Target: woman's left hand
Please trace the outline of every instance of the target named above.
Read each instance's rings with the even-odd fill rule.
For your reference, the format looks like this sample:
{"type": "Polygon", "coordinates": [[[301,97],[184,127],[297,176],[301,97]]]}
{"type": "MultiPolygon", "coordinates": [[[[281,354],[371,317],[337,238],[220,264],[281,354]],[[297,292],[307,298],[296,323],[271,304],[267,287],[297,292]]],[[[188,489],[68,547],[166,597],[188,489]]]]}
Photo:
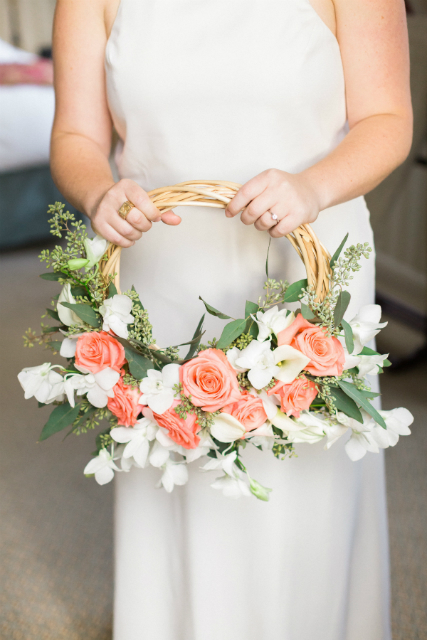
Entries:
{"type": "Polygon", "coordinates": [[[314,222],[319,214],[320,206],[318,197],[305,174],[292,174],[276,169],[270,169],[261,173],[242,186],[227,206],[225,212],[227,217],[234,217],[242,210],[241,221],[247,225],[254,224],[255,228],[261,231],[269,230],[271,237],[281,237],[287,235],[302,224],[314,222]],[[276,215],[277,219],[272,218],[272,214],[276,215]]]}

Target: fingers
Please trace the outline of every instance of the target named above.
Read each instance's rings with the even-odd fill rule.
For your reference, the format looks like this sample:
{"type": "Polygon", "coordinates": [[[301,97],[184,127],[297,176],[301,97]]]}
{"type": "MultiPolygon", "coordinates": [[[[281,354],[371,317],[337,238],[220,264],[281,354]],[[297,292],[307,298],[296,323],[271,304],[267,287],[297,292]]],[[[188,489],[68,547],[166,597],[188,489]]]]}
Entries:
{"type": "Polygon", "coordinates": [[[274,196],[269,190],[265,190],[257,197],[253,199],[243,211],[241,215],[241,221],[247,225],[253,224],[275,205],[274,196]]]}
{"type": "Polygon", "coordinates": [[[283,217],[276,225],[271,228],[269,232],[272,237],[282,237],[289,234],[297,228],[300,224],[294,215],[288,214],[283,217]]]}
{"type": "Polygon", "coordinates": [[[164,212],[161,217],[162,222],[168,225],[172,226],[176,226],[180,224],[181,222],[181,218],[171,210],[164,212]]]}
{"type": "Polygon", "coordinates": [[[262,193],[265,189],[267,185],[266,172],[263,172],[252,179],[242,186],[233,198],[228,204],[225,211],[227,217],[233,217],[239,213],[243,209],[247,207],[249,203],[262,193]]]}
{"type": "Polygon", "coordinates": [[[273,211],[270,209],[265,213],[256,221],[254,225],[256,229],[260,231],[264,231],[272,228],[276,226],[278,221],[273,219],[272,215],[273,211]]]}
{"type": "Polygon", "coordinates": [[[161,214],[148,195],[140,186],[131,180],[121,180],[116,186],[120,186],[126,195],[125,199],[130,200],[141,213],[151,222],[161,220],[161,214]]]}

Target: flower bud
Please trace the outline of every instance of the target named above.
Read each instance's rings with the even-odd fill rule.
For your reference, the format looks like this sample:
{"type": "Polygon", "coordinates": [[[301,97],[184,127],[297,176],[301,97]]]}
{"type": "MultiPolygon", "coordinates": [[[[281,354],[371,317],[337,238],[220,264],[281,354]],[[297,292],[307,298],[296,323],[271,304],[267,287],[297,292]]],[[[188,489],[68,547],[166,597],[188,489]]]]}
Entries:
{"type": "Polygon", "coordinates": [[[80,269],[84,267],[88,264],[89,260],[82,258],[76,258],[68,261],[68,267],[71,271],[80,269]]]}
{"type": "Polygon", "coordinates": [[[272,490],[261,485],[260,483],[253,479],[250,479],[250,490],[253,495],[257,498],[264,501],[269,501],[269,494],[272,490]]]}

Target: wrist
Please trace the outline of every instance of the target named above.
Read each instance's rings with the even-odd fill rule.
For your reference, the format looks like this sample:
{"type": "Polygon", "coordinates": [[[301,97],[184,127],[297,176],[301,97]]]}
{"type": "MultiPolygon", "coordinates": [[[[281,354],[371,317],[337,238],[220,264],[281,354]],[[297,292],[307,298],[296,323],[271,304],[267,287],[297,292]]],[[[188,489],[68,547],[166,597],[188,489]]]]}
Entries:
{"type": "Polygon", "coordinates": [[[333,205],[333,198],[330,192],[330,185],[323,175],[318,170],[315,165],[303,171],[300,175],[305,181],[308,187],[312,193],[317,205],[319,212],[333,205]]]}
{"type": "Polygon", "coordinates": [[[85,214],[90,219],[92,219],[96,212],[101,202],[108,191],[114,186],[115,182],[113,180],[109,180],[101,184],[97,184],[96,188],[91,188],[83,198],[83,210],[85,214]]]}

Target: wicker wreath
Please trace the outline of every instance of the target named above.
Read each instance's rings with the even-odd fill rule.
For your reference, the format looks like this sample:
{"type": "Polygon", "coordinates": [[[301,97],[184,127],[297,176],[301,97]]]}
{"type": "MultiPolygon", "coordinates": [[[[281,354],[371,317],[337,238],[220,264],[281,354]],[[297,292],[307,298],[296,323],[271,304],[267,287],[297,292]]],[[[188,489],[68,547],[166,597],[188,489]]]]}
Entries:
{"type": "MultiPolygon", "coordinates": [[[[225,208],[240,188],[241,184],[219,180],[217,181],[192,181],[180,183],[175,185],[158,188],[147,193],[161,213],[177,206],[198,206],[218,208],[225,208]]],[[[323,301],[329,290],[329,278],[331,273],[329,253],[319,240],[309,224],[303,224],[286,236],[299,255],[306,269],[308,284],[315,289],[317,301],[323,301]]],[[[120,292],[120,257],[122,248],[114,244],[110,243],[107,250],[107,259],[101,262],[101,273],[106,277],[115,273],[114,285],[120,292]]]]}

